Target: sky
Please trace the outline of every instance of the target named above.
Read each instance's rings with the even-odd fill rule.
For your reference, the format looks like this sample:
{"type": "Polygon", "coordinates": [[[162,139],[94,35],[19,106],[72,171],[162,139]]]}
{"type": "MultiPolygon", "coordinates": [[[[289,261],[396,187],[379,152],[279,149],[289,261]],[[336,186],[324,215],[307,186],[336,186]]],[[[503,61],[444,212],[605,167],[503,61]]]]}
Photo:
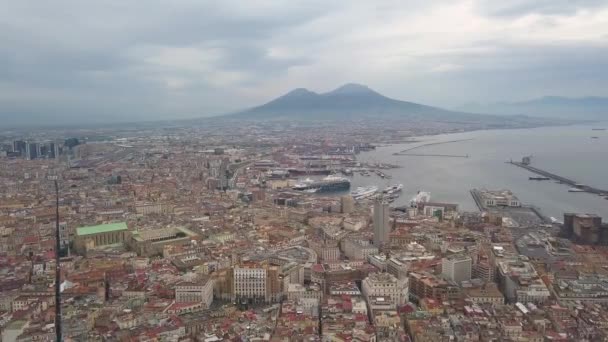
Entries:
{"type": "Polygon", "coordinates": [[[136,0],[77,1],[0,0],[0,118],[3,123],[90,122],[172,119],[217,115],[261,104],[300,86],[321,93],[350,82],[360,83],[393,98],[449,108],[472,102],[517,101],[548,95],[576,96],[608,96],[608,0],[377,0],[373,1],[341,0],[272,1],[136,0]]]}

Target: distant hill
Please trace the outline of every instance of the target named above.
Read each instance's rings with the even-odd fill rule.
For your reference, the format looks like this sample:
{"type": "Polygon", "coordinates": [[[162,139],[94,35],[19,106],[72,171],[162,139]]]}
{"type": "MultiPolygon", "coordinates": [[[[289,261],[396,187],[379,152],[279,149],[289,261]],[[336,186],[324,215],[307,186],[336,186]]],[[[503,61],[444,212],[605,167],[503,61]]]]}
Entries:
{"type": "Polygon", "coordinates": [[[470,104],[457,108],[461,110],[478,113],[486,113],[500,115],[522,115],[551,118],[555,118],[579,120],[604,120],[608,119],[608,98],[604,97],[593,97],[573,98],[553,96],[548,96],[540,98],[521,102],[507,102],[484,104],[470,104]]]}
{"type": "Polygon", "coordinates": [[[493,122],[504,121],[504,118],[462,112],[452,111],[426,105],[389,98],[363,85],[350,83],[326,93],[316,93],[303,88],[297,88],[265,104],[236,113],[230,115],[234,117],[253,119],[282,119],[305,120],[337,120],[378,119],[402,119],[465,122],[493,122]]]}

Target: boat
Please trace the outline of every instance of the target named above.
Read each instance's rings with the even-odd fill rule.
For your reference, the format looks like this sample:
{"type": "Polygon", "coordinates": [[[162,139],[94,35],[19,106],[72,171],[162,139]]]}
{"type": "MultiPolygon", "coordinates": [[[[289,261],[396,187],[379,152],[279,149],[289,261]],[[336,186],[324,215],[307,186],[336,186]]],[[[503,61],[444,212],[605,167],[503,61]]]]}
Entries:
{"type": "Polygon", "coordinates": [[[585,190],[578,188],[570,188],[569,187],[568,192],[585,192],[585,190]]]}
{"type": "Polygon", "coordinates": [[[403,186],[402,184],[399,184],[395,185],[389,186],[383,190],[383,193],[387,194],[391,194],[399,192],[401,192],[403,188],[403,186]]]}
{"type": "Polygon", "coordinates": [[[305,190],[310,188],[310,185],[315,181],[307,177],[307,179],[306,179],[295,184],[292,188],[292,189],[297,190],[305,190]]]}
{"type": "Polygon", "coordinates": [[[593,136],[590,138],[595,139],[599,139],[599,137],[597,136],[593,136]]]}
{"type": "Polygon", "coordinates": [[[292,189],[301,191],[305,191],[310,193],[329,192],[333,191],[348,190],[350,187],[350,180],[347,178],[331,175],[330,175],[320,180],[315,180],[307,179],[293,186],[292,189]]]}
{"type": "Polygon", "coordinates": [[[605,131],[608,129],[606,128],[592,128],[592,131],[605,131]]]}
{"type": "Polygon", "coordinates": [[[537,176],[533,176],[528,178],[530,179],[528,180],[550,180],[550,178],[548,177],[537,176]]]}
{"type": "Polygon", "coordinates": [[[368,186],[366,187],[359,187],[353,191],[351,192],[351,196],[356,200],[368,198],[374,195],[375,195],[378,190],[378,186],[368,186]]]}
{"type": "Polygon", "coordinates": [[[417,195],[412,198],[409,204],[413,207],[417,207],[419,204],[429,202],[431,197],[431,196],[430,192],[418,191],[417,195]]]}

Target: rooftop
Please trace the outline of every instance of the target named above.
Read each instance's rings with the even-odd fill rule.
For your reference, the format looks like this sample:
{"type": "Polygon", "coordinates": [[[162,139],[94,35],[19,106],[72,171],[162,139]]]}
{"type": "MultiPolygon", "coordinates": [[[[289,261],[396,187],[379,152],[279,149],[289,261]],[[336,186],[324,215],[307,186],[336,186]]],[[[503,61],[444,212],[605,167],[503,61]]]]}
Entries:
{"type": "Polygon", "coordinates": [[[103,224],[99,225],[82,227],[77,228],[76,232],[78,236],[83,236],[104,233],[118,231],[128,230],[127,224],[124,222],[119,222],[117,223],[103,224]]]}

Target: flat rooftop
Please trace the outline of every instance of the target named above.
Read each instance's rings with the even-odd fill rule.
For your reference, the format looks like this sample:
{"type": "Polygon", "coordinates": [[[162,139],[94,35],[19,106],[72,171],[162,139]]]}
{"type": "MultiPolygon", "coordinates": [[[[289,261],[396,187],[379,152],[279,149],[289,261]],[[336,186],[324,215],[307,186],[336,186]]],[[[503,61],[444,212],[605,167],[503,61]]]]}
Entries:
{"type": "Polygon", "coordinates": [[[119,222],[117,223],[103,224],[99,225],[91,226],[80,227],[76,229],[77,236],[83,236],[96,234],[112,232],[119,231],[128,230],[126,222],[119,222]]]}

